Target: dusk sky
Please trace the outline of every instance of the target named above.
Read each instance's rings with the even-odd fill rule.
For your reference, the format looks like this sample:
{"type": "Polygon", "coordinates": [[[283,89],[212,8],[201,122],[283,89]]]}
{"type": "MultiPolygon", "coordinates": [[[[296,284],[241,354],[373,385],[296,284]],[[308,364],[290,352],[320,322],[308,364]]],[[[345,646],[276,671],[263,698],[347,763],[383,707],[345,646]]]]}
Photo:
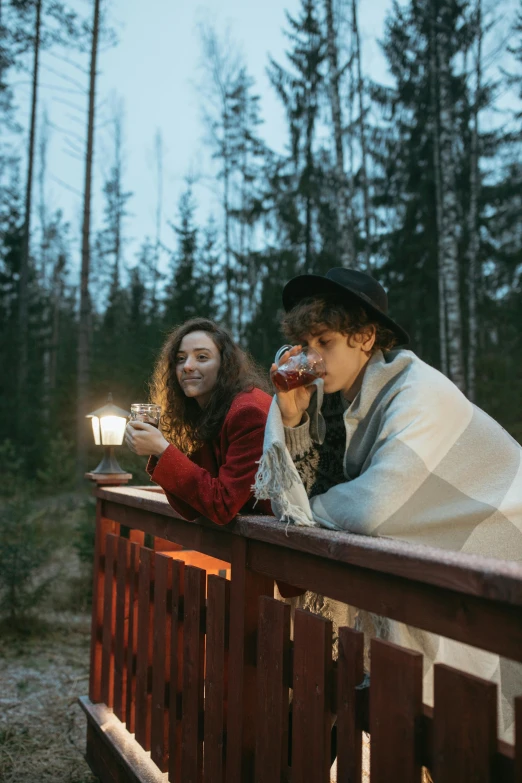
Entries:
{"type": "MultiPolygon", "coordinates": [[[[220,220],[219,207],[215,200],[215,174],[204,139],[200,93],[197,86],[202,80],[199,22],[212,23],[221,35],[227,30],[241,52],[261,98],[261,113],[264,120],[260,133],[270,147],[283,152],[287,141],[286,125],[282,106],[266,75],[269,54],[284,65],[287,41],[282,31],[286,25],[285,8],[293,15],[298,14],[299,0],[264,0],[260,3],[237,0],[215,0],[206,4],[164,0],[108,0],[109,23],[117,30],[119,42],[114,48],[102,48],[99,59],[98,104],[98,129],[95,145],[95,229],[101,220],[100,196],[103,180],[110,168],[112,143],[107,123],[112,105],[120,100],[124,110],[125,189],[132,192],[126,231],[129,240],[126,251],[126,264],[132,266],[140,243],[155,232],[156,186],[153,147],[157,128],[162,132],[164,145],[164,194],[162,238],[167,245],[173,245],[173,234],[166,221],[176,221],[178,200],[188,174],[196,177],[194,192],[203,220],[212,210],[220,220]]],[[[74,86],[62,80],[54,71],[62,69],[70,74],[71,70],[49,53],[43,53],[39,115],[46,109],[52,123],[67,131],[72,143],[84,148],[86,94],[63,92],[64,88],[74,90],[74,86]],[[61,103],[63,98],[79,107],[77,111],[61,103]]],[[[71,232],[77,249],[82,204],[77,183],[83,183],[84,162],[67,154],[66,134],[53,127],[50,139],[47,192],[51,208],[62,207],[71,224],[71,232]]],[[[386,13],[391,7],[391,0],[362,0],[359,13],[364,71],[375,80],[387,81],[386,67],[378,43],[383,34],[386,13]]],[[[514,14],[516,2],[505,0],[505,21],[501,23],[499,34],[514,14]]],[[[27,108],[21,102],[19,116],[23,126],[27,128],[27,108]]],[[[77,8],[85,14],[91,3],[77,0],[77,8]]],[[[87,67],[88,56],[73,55],[75,61],[87,67]]],[[[24,159],[25,140],[20,136],[16,143],[24,159]]],[[[87,77],[78,72],[78,79],[86,85],[87,77]]]]}

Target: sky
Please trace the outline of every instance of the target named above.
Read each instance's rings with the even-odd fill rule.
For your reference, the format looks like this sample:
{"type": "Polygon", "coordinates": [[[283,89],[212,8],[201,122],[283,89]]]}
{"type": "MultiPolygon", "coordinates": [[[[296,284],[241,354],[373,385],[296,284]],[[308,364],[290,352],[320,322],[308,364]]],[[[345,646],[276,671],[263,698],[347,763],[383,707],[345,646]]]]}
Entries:
{"type": "MultiPolygon", "coordinates": [[[[196,178],[194,192],[202,218],[214,211],[219,219],[214,172],[206,147],[201,93],[198,87],[203,77],[201,45],[198,24],[212,23],[221,36],[227,32],[244,59],[261,98],[262,137],[271,148],[282,152],[288,140],[283,108],[268,80],[266,69],[270,56],[283,64],[288,43],[282,30],[286,24],[285,9],[297,16],[300,0],[265,0],[258,2],[243,0],[211,0],[206,4],[184,0],[123,0],[106,0],[110,25],[117,31],[118,43],[115,47],[103,46],[100,52],[97,98],[98,112],[95,145],[94,204],[98,227],[101,209],[100,193],[110,166],[113,146],[110,119],[115,104],[123,107],[125,190],[132,192],[126,231],[129,237],[125,261],[132,267],[140,243],[147,236],[155,236],[157,180],[155,170],[154,139],[158,129],[162,134],[164,149],[163,240],[167,245],[174,235],[167,222],[176,221],[178,201],[188,175],[196,178]]],[[[57,59],[53,54],[43,52],[42,58],[39,118],[45,110],[50,121],[46,196],[52,208],[61,207],[70,223],[77,257],[82,204],[81,194],[85,164],[78,151],[84,146],[87,97],[76,85],[59,76],[59,71],[82,84],[87,84],[87,76],[57,59]]],[[[386,78],[385,65],[376,40],[382,33],[386,10],[391,6],[390,0],[363,0],[359,14],[365,68],[375,76],[386,78]]],[[[27,128],[29,85],[23,83],[18,87],[20,123],[27,128]]],[[[87,69],[89,59],[76,53],[66,55],[87,69]]],[[[85,0],[77,0],[77,8],[85,14],[89,5],[85,0]]],[[[21,136],[16,143],[23,156],[26,141],[21,136]]]]}
{"type": "MultiPolygon", "coordinates": [[[[154,157],[154,138],[158,129],[162,133],[164,148],[164,184],[162,241],[174,245],[174,235],[167,222],[176,222],[179,196],[186,186],[186,175],[195,176],[194,194],[199,204],[199,217],[204,219],[211,211],[220,219],[215,174],[204,141],[205,131],[202,119],[202,97],[198,86],[203,78],[198,24],[211,22],[221,36],[227,31],[243,56],[261,99],[262,137],[273,150],[284,151],[287,139],[283,108],[268,80],[266,72],[269,56],[284,64],[287,44],[283,29],[286,25],[285,9],[297,16],[300,0],[210,0],[205,4],[186,0],[112,0],[104,0],[108,9],[109,23],[117,31],[118,44],[113,47],[102,46],[99,57],[98,112],[95,146],[94,191],[95,229],[100,227],[102,182],[109,171],[113,147],[110,119],[114,105],[123,106],[124,189],[133,193],[128,206],[126,261],[128,266],[134,265],[139,245],[147,235],[154,237],[157,192],[154,157]]],[[[73,263],[78,261],[84,163],[80,154],[70,149],[84,150],[87,95],[78,88],[87,83],[86,75],[44,52],[42,62],[39,116],[46,110],[51,122],[46,195],[51,207],[63,209],[75,241],[73,263]],[[78,86],[59,76],[60,69],[65,76],[80,81],[78,86]]],[[[383,34],[385,17],[392,4],[390,0],[359,0],[359,16],[364,74],[382,82],[390,81],[378,42],[383,34]]],[[[28,105],[23,105],[29,94],[29,84],[19,87],[20,103],[19,119],[25,128],[28,123],[28,105]]],[[[88,57],[77,53],[67,55],[87,69],[88,57]]],[[[85,14],[91,4],[86,0],[71,0],[85,14]]],[[[22,155],[25,143],[22,136],[17,142],[22,155]]],[[[516,0],[505,0],[512,9],[516,0]]]]}

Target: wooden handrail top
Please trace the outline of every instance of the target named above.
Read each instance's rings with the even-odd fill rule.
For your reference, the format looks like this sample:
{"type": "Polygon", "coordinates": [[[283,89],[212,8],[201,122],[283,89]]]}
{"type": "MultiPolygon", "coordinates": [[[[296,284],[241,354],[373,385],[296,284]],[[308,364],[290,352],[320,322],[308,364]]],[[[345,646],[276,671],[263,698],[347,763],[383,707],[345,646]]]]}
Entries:
{"type": "MultiPolygon", "coordinates": [[[[319,528],[306,528],[283,524],[274,517],[263,515],[240,515],[228,525],[218,526],[202,516],[190,523],[206,529],[226,535],[240,536],[253,541],[263,542],[353,566],[395,575],[426,584],[447,588],[466,595],[472,595],[516,606],[522,606],[522,563],[461,553],[388,538],[365,536],[319,528]]],[[[176,519],[183,519],[172,509],[163,493],[152,488],[123,486],[119,487],[97,487],[94,495],[102,500],[176,519]]]]}

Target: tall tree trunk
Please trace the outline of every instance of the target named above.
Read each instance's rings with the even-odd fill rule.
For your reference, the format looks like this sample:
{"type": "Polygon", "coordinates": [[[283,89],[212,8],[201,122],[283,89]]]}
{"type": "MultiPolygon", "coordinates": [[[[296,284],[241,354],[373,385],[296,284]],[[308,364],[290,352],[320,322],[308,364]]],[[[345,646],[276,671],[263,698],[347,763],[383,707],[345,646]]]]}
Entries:
{"type": "Polygon", "coordinates": [[[358,222],[356,212],[355,166],[354,139],[353,127],[354,129],[354,109],[356,88],[355,83],[356,81],[354,72],[355,64],[355,59],[353,55],[353,45],[352,50],[349,72],[348,113],[348,122],[350,130],[347,141],[348,145],[348,154],[349,158],[348,165],[348,186],[351,196],[349,206],[349,214],[352,230],[353,264],[355,268],[359,268],[359,263],[357,249],[358,222]]]}
{"type": "Polygon", "coordinates": [[[477,320],[477,295],[476,291],[479,245],[478,202],[480,185],[478,144],[479,130],[479,110],[482,74],[482,13],[481,0],[477,0],[476,7],[476,45],[475,88],[472,118],[470,161],[470,200],[468,225],[469,230],[468,265],[468,344],[467,367],[467,391],[470,401],[476,401],[476,366],[478,325],[477,320]]]}
{"type": "Polygon", "coordinates": [[[114,261],[112,285],[112,300],[115,301],[119,294],[121,278],[122,252],[122,226],[124,207],[123,198],[122,175],[123,166],[122,161],[122,120],[121,109],[116,110],[114,118],[114,134],[115,154],[113,172],[114,200],[115,205],[114,222],[114,244],[113,248],[114,254],[114,261]]]}
{"type": "Polygon", "coordinates": [[[163,206],[163,143],[161,131],[158,128],[155,138],[155,150],[157,182],[156,222],[156,233],[155,244],[153,277],[151,302],[152,308],[153,314],[156,309],[157,286],[159,271],[159,266],[161,242],[161,230],[163,206]]]}
{"type": "Polygon", "coordinates": [[[32,82],[31,115],[29,135],[28,160],[23,236],[23,240],[20,261],[18,299],[18,386],[19,404],[16,408],[20,411],[17,430],[21,431],[26,414],[24,402],[27,394],[28,364],[28,327],[29,305],[29,284],[31,211],[32,207],[32,190],[36,128],[38,80],[41,31],[41,22],[42,0],[37,0],[35,17],[34,54],[32,82]]]}
{"type": "Polygon", "coordinates": [[[55,263],[53,271],[52,292],[52,317],[51,340],[49,355],[49,383],[50,397],[53,397],[57,386],[57,375],[58,353],[60,338],[60,308],[64,290],[64,282],[63,278],[66,265],[66,258],[64,253],[59,253],[55,263]]]}
{"type": "Polygon", "coordinates": [[[341,243],[340,254],[341,265],[347,267],[354,264],[353,232],[350,224],[348,208],[349,195],[345,170],[344,157],[343,122],[340,95],[340,77],[338,61],[338,49],[334,23],[333,4],[332,0],[325,0],[325,5],[327,29],[327,49],[329,68],[329,78],[330,98],[335,149],[335,172],[336,178],[337,216],[341,243]]]}
{"type": "Polygon", "coordinates": [[[306,141],[306,173],[305,214],[305,272],[309,274],[312,270],[311,268],[312,256],[312,195],[311,191],[312,185],[313,157],[312,147],[313,131],[312,129],[313,125],[309,117],[308,123],[306,141]]]}
{"type": "MultiPolygon", "coordinates": [[[[223,195],[224,223],[225,255],[225,288],[226,306],[225,321],[228,327],[232,328],[233,315],[232,294],[232,273],[231,254],[230,227],[230,166],[228,142],[229,125],[228,114],[228,108],[224,108],[224,121],[223,172],[223,180],[224,184],[223,195]]],[[[228,100],[225,96],[224,101],[228,100]]]]}
{"type": "Polygon", "coordinates": [[[365,236],[365,259],[366,269],[370,271],[371,265],[371,246],[372,242],[371,231],[371,225],[368,171],[367,161],[368,157],[367,152],[366,132],[365,125],[365,113],[363,87],[360,35],[359,35],[357,15],[357,0],[352,0],[352,25],[353,37],[355,45],[355,57],[357,69],[357,90],[359,105],[359,114],[358,118],[361,153],[361,181],[363,198],[365,236]]]}
{"type": "Polygon", "coordinates": [[[45,292],[44,307],[42,316],[43,340],[43,354],[42,358],[43,368],[42,398],[41,405],[42,418],[48,424],[50,420],[51,394],[50,385],[50,345],[49,341],[51,314],[51,288],[52,282],[49,278],[49,258],[50,242],[45,188],[46,182],[47,160],[49,133],[49,121],[45,111],[39,132],[38,155],[39,160],[38,175],[38,211],[40,222],[41,241],[40,246],[40,280],[45,292]]]}
{"type": "Polygon", "coordinates": [[[441,178],[439,136],[439,110],[437,89],[438,83],[437,48],[437,43],[433,15],[430,20],[430,91],[431,119],[433,154],[433,168],[434,172],[437,242],[437,256],[438,268],[437,272],[438,288],[438,298],[440,362],[441,372],[448,376],[447,338],[446,331],[446,304],[444,278],[444,263],[442,243],[441,239],[442,233],[442,211],[441,178]]]}
{"type": "Polygon", "coordinates": [[[94,0],[88,108],[87,140],[86,153],[81,262],[80,295],[80,304],[77,365],[77,479],[81,481],[85,468],[87,447],[85,417],[87,411],[89,379],[89,356],[90,318],[91,308],[89,288],[90,253],[91,193],[93,160],[96,71],[99,32],[100,10],[100,0],[94,0]]]}
{"type": "Polygon", "coordinates": [[[465,391],[465,376],[462,345],[462,323],[460,293],[457,224],[458,218],[458,201],[456,181],[456,162],[454,156],[454,120],[452,106],[450,65],[451,57],[450,32],[450,21],[442,16],[437,34],[438,42],[437,47],[440,103],[439,108],[439,131],[442,215],[442,221],[440,241],[443,258],[449,375],[460,390],[465,391]]]}

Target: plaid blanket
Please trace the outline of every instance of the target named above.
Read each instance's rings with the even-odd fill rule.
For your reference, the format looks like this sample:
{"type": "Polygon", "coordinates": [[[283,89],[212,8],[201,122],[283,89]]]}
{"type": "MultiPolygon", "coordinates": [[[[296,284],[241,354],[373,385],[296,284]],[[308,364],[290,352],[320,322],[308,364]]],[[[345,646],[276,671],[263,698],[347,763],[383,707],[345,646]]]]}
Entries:
{"type": "MultiPolygon", "coordinates": [[[[386,536],[437,547],[511,560],[522,560],[522,448],[495,420],[473,404],[442,374],[405,349],[387,353],[375,352],[367,366],[360,393],[344,413],[346,436],[343,470],[346,480],[309,500],[292,458],[296,450],[313,454],[313,447],[324,439],[324,421],[321,415],[322,381],[317,382],[317,393],[313,397],[306,422],[286,435],[276,401],[272,403],[266,427],[263,453],[253,490],[258,498],[270,498],[274,512],[281,520],[301,525],[315,525],[367,535],[386,536]]],[[[440,660],[498,683],[501,691],[500,736],[510,739],[512,732],[512,696],[522,692],[522,667],[489,654],[391,621],[380,625],[380,636],[423,652],[425,656],[425,700],[431,702],[433,663],[440,660]]]]}

